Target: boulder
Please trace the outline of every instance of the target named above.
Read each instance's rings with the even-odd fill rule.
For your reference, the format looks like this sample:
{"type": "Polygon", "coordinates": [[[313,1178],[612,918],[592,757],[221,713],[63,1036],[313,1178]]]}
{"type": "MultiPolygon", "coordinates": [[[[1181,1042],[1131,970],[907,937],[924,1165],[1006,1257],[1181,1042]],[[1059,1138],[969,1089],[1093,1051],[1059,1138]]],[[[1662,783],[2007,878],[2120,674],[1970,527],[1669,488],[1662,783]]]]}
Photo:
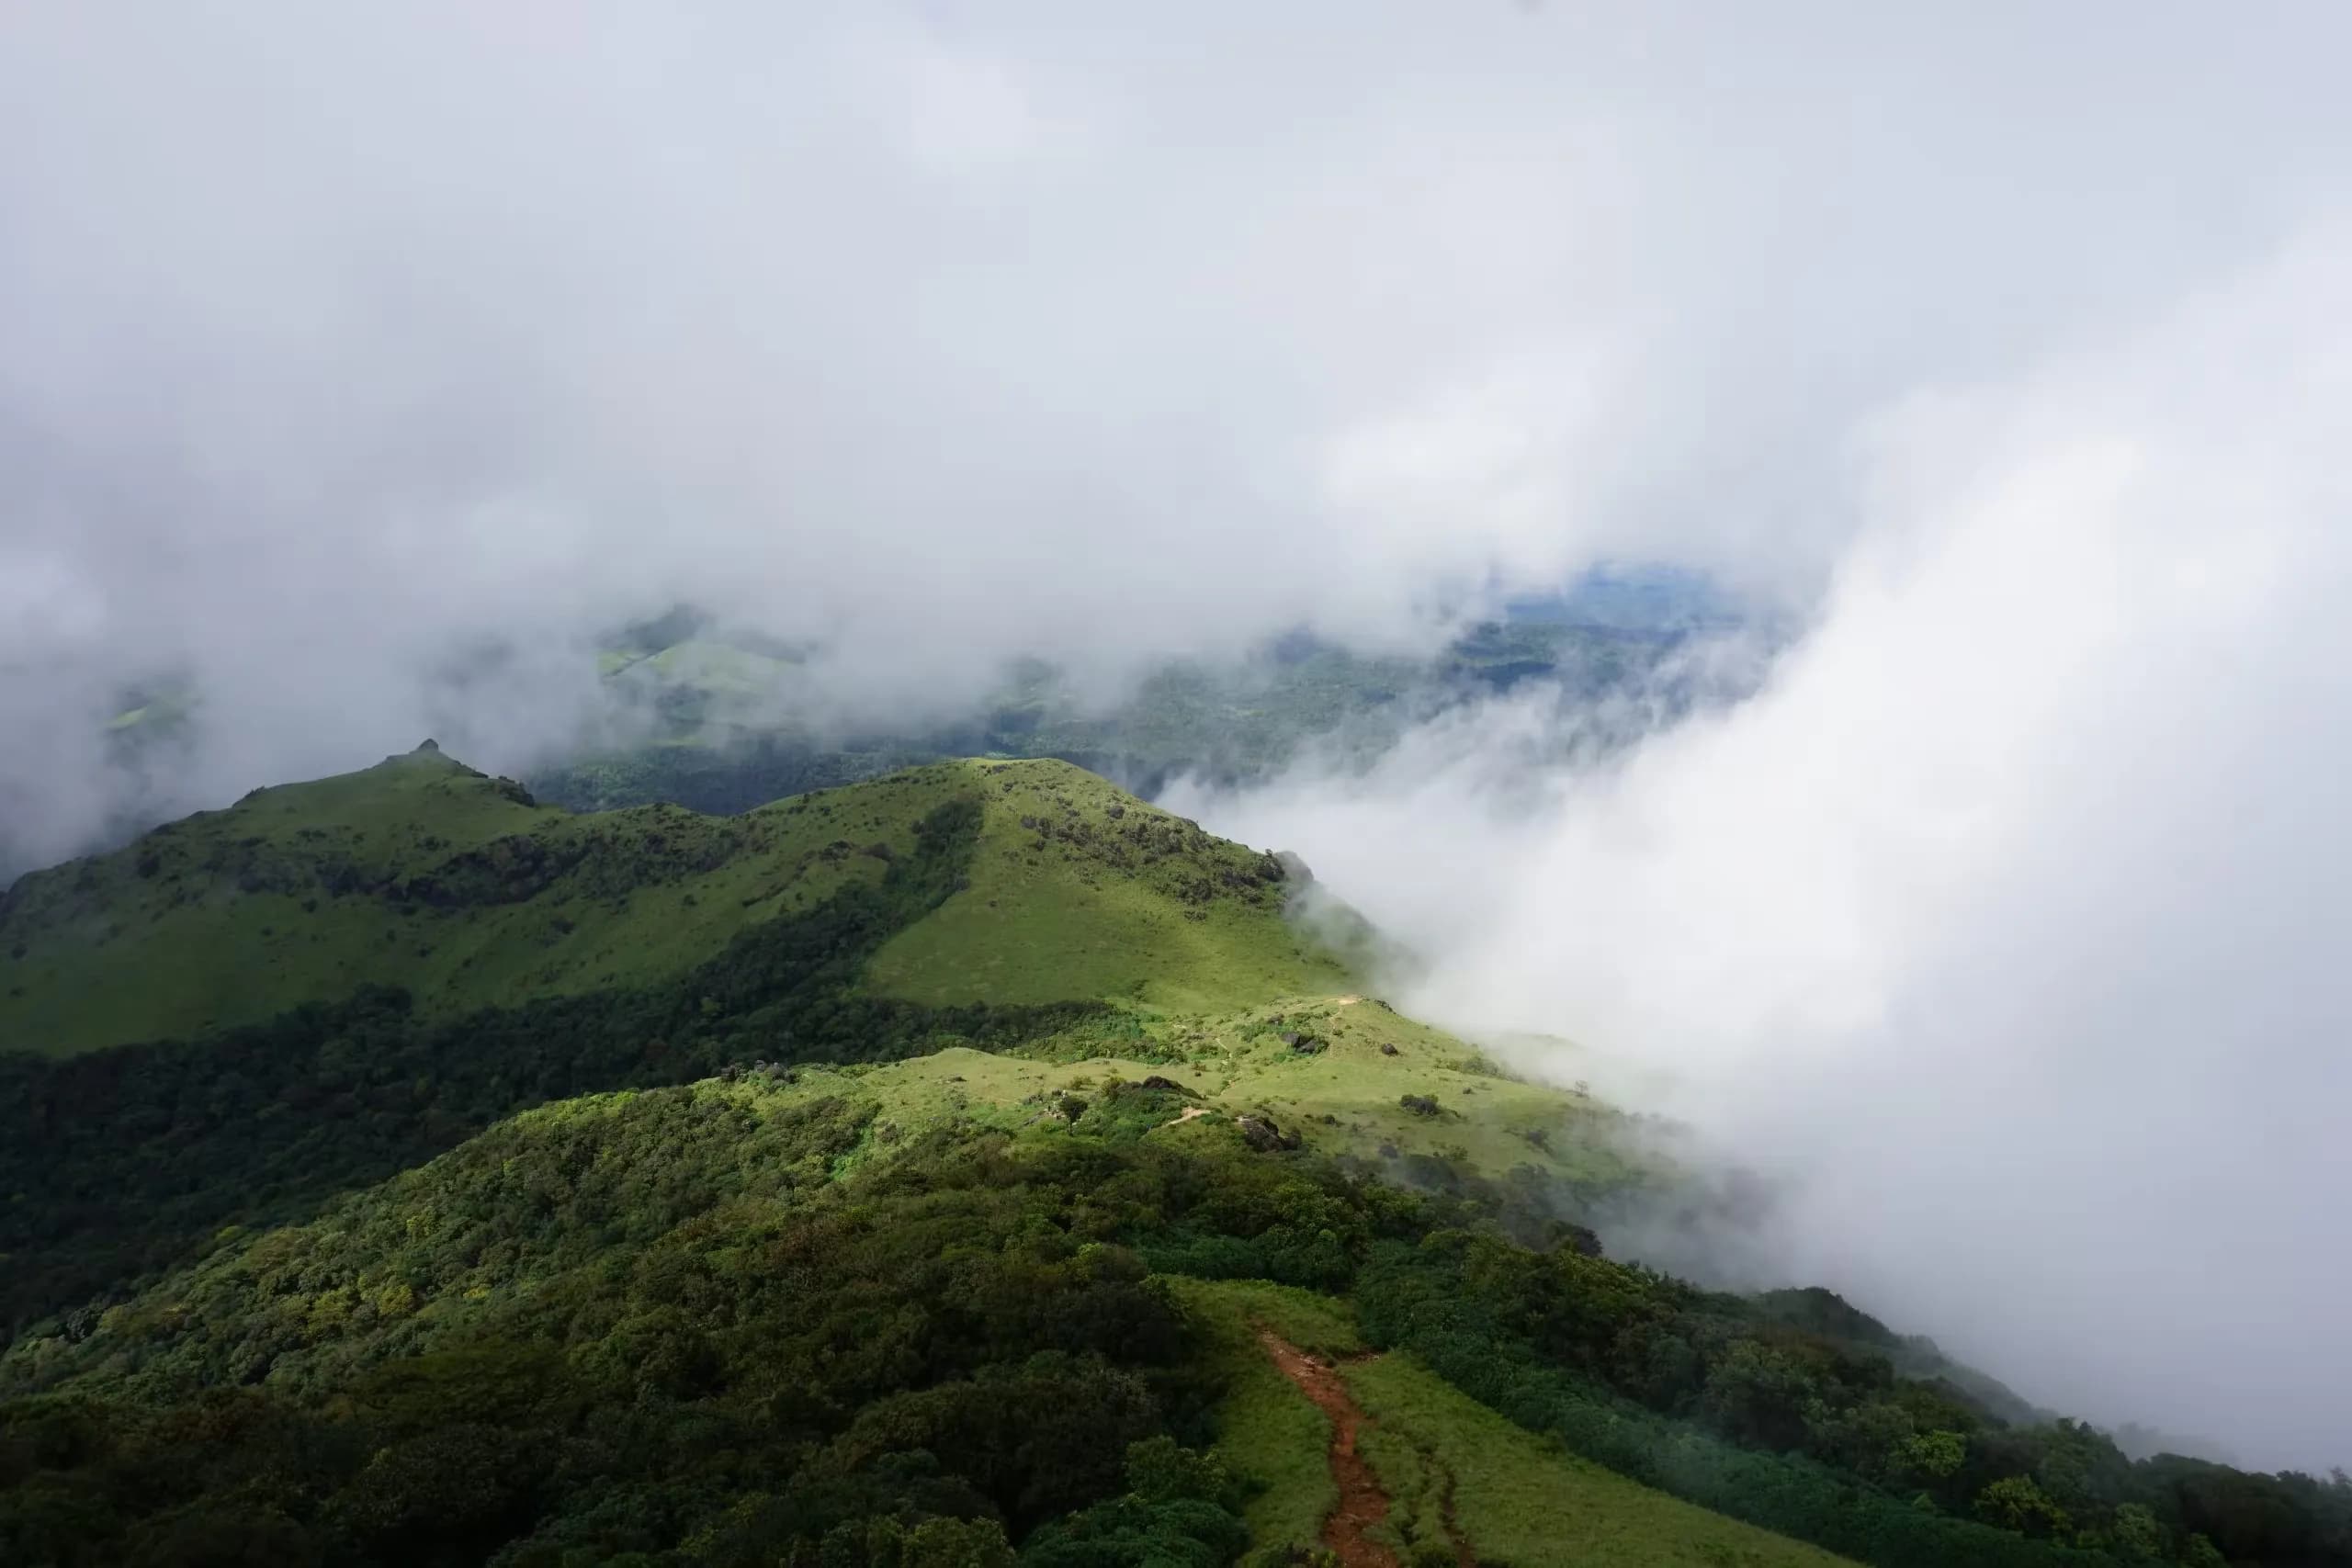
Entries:
{"type": "Polygon", "coordinates": [[[1253,1115],[1246,1115],[1237,1119],[1237,1128],[1250,1147],[1259,1152],[1274,1152],[1299,1148],[1302,1140],[1295,1134],[1284,1134],[1271,1119],[1253,1115]]]}

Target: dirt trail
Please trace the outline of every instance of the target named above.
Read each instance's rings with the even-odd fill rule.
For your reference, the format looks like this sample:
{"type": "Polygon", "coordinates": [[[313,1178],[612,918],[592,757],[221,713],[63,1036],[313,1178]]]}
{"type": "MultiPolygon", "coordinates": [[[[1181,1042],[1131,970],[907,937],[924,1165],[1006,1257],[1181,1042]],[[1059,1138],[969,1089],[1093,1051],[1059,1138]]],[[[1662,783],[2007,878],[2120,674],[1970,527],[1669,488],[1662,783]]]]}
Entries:
{"type": "Polygon", "coordinates": [[[1368,1424],[1334,1368],[1311,1357],[1270,1330],[1261,1328],[1258,1337],[1279,1369],[1332,1420],[1329,1465],[1340,1490],[1339,1506],[1325,1523],[1323,1541],[1344,1568],[1397,1568],[1397,1559],[1387,1549],[1368,1538],[1367,1531],[1385,1519],[1391,1504],[1355,1446],[1359,1427],[1368,1424]]]}

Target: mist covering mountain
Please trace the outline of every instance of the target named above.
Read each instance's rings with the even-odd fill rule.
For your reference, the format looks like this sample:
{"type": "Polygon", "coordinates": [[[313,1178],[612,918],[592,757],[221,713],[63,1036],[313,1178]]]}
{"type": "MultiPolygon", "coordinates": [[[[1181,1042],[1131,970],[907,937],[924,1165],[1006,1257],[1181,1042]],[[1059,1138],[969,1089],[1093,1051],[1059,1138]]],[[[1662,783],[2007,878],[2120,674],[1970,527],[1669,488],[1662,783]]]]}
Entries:
{"type": "Polygon", "coordinates": [[[1820,1284],[2044,1409],[2252,1466],[2321,1472],[2352,1454],[2352,1354],[2339,1330],[2352,994],[2335,936],[2352,852],[2334,785],[2352,750],[2352,120],[2338,79],[2352,25],[2336,7],[2279,0],[2233,12],[1995,4],[1936,17],[1851,4],[1199,6],[1147,17],[1067,5],[333,9],[266,1],[16,17],[0,59],[0,880],[272,786],[358,770],[425,737],[551,805],[735,811],[961,754],[1073,759],[1215,834],[1296,854],[1404,953],[1364,983],[1541,1085],[1585,1086],[1745,1194],[1609,1240],[1734,1291],[1820,1284]]]}

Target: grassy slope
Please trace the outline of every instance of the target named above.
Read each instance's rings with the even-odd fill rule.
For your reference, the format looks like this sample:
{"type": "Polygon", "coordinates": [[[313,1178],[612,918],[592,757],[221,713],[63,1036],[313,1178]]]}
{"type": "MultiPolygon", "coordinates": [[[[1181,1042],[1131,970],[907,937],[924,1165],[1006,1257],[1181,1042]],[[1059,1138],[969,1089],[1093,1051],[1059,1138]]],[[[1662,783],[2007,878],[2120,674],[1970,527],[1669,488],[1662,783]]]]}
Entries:
{"type": "MultiPolygon", "coordinates": [[[[1044,1055],[998,1055],[962,1046],[880,1065],[801,1065],[787,1080],[753,1075],[738,1082],[703,1081],[693,1092],[707,1102],[778,1127],[831,1102],[854,1107],[865,1131],[833,1168],[837,1176],[917,1145],[925,1132],[954,1127],[990,1128],[1016,1134],[1062,1123],[1064,1099],[1073,1094],[1105,1113],[1112,1109],[1111,1087],[1159,1075],[1184,1085],[1192,1116],[1169,1104],[1140,1135],[1156,1139],[1216,1139],[1238,1117],[1269,1114],[1318,1152],[1379,1157],[1383,1143],[1393,1152],[1387,1168],[1405,1177],[1410,1156],[1436,1155],[1493,1178],[1526,1165],[1599,1188],[1642,1181],[1649,1173],[1627,1162],[1609,1111],[1572,1094],[1496,1077],[1470,1047],[1370,1002],[1325,1004],[1326,1050],[1302,1056],[1266,1031],[1274,1014],[1290,1023],[1317,1018],[1317,1009],[1295,1003],[1216,1021],[1142,1015],[1137,1055],[1061,1058],[1055,1040],[1035,1048],[1044,1055]],[[1432,1121],[1398,1111],[1394,1102],[1405,1093],[1431,1095],[1453,1110],[1432,1121]],[[1551,1132],[1539,1150],[1521,1135],[1538,1126],[1551,1132]],[[1398,1056],[1385,1056],[1378,1045],[1402,1042],[1398,1056]]],[[[625,1117],[638,1090],[582,1096],[521,1113],[445,1157],[378,1188],[384,1194],[447,1183],[486,1142],[529,1142],[566,1125],[625,1117]]],[[[1310,1323],[1277,1325],[1297,1344],[1322,1345],[1310,1323]]],[[[741,1150],[746,1166],[760,1163],[755,1138],[741,1150]]],[[[463,1312],[455,1300],[446,1300],[435,1313],[463,1312]]],[[[187,1287],[166,1284],[156,1293],[166,1298],[187,1287]]],[[[199,1281],[217,1269],[209,1263],[196,1270],[199,1281]]]]}
{"type": "Polygon", "coordinates": [[[1589,1568],[1831,1568],[1848,1559],[1698,1507],[1569,1454],[1459,1392],[1405,1352],[1342,1367],[1342,1375],[1360,1407],[1377,1424],[1363,1439],[1364,1455],[1396,1504],[1390,1521],[1408,1540],[1441,1540],[1442,1497],[1450,1478],[1457,1527],[1484,1557],[1515,1564],[1574,1564],[1589,1568]]]}
{"type": "MultiPolygon", "coordinates": [[[[911,1134],[957,1119],[1012,1130],[1053,1118],[1063,1096],[1094,1097],[1113,1082],[1160,1075],[1182,1084],[1211,1118],[1266,1115],[1320,1152],[1400,1163],[1417,1155],[1442,1157],[1492,1178],[1525,1165],[1598,1189],[1643,1180],[1645,1171],[1629,1163],[1615,1111],[1578,1095],[1497,1077],[1473,1048],[1372,1002],[1327,999],[1271,1005],[1219,1019],[1140,1015],[1142,1050],[1127,1055],[1091,1055],[1059,1061],[958,1048],[878,1066],[804,1067],[795,1084],[762,1089],[783,1104],[842,1094],[877,1105],[877,1122],[911,1134]],[[1325,1049],[1309,1056],[1283,1043],[1271,1021],[1324,1031],[1325,1049]],[[1407,1111],[1397,1102],[1408,1094],[1436,1099],[1441,1111],[1434,1119],[1407,1111]],[[1395,1057],[1381,1053],[1383,1043],[1399,1044],[1395,1057]]],[[[1048,1041],[1039,1054],[1057,1055],[1048,1041]]]]}
{"type": "MultiPolygon", "coordinates": [[[[363,1383],[374,1367],[501,1335],[532,1305],[650,1251],[665,1228],[742,1187],[812,1194],[860,1166],[915,1144],[905,1130],[929,1119],[1025,1125],[1061,1085],[1099,1074],[1103,1062],[1057,1064],[954,1051],[861,1071],[808,1069],[794,1084],[704,1082],[688,1091],[695,1110],[672,1120],[709,1143],[702,1150],[662,1141],[676,1168],[607,1172],[617,1205],[600,1226],[546,1226],[541,1210],[584,1182],[582,1156],[627,1136],[630,1117],[659,1100],[625,1092],[589,1096],[522,1113],[441,1158],[337,1204],[311,1224],[254,1235],[224,1233],[213,1256],[111,1312],[89,1339],[28,1338],[0,1360],[0,1382],[75,1380],[163,1402],[186,1392],[182,1380],[200,1367],[209,1382],[250,1366],[255,1345],[269,1345],[267,1387],[313,1399],[363,1383]],[[866,1126],[865,1142],[830,1163],[793,1152],[810,1118],[866,1126]],[[142,1371],[148,1356],[169,1349],[167,1363],[142,1371]]],[[[1460,1394],[1404,1355],[1349,1367],[1350,1388],[1380,1427],[1365,1436],[1365,1451],[1393,1498],[1398,1547],[1438,1537],[1437,1474],[1455,1476],[1457,1523],[1484,1553],[1502,1562],[1795,1568],[1840,1561],[1699,1509],[1573,1459],[1460,1394]]],[[[1215,1281],[1163,1276],[1225,1387],[1216,1414],[1218,1451],[1250,1494],[1243,1516],[1257,1546],[1313,1545],[1333,1498],[1327,1419],[1273,1368],[1253,1338],[1261,1324],[1314,1353],[1348,1355],[1363,1348],[1349,1305],[1338,1298],[1259,1281],[1215,1281]]],[[[713,1259],[724,1272],[744,1261],[731,1251],[713,1259]]],[[[1204,1123],[1174,1135],[1215,1136],[1204,1123]]]]}
{"type": "MultiPolygon", "coordinates": [[[[1830,1568],[1847,1560],[1694,1506],[1570,1455],[1461,1393],[1404,1352],[1342,1363],[1342,1375],[1358,1404],[1375,1423],[1360,1437],[1363,1453],[1393,1503],[1389,1523],[1400,1548],[1445,1543],[1442,1495],[1450,1475],[1456,1527],[1485,1560],[1527,1565],[1575,1563],[1598,1568],[1830,1568]]],[[[1313,1548],[1336,1495],[1324,1457],[1329,1421],[1272,1366],[1253,1337],[1261,1325],[1312,1353],[1346,1359],[1363,1348],[1345,1303],[1307,1292],[1262,1282],[1171,1280],[1191,1320],[1200,1328],[1228,1382],[1219,1412],[1219,1452],[1255,1492],[1245,1515],[1257,1544],[1313,1548]]]]}
{"type": "Polygon", "coordinates": [[[1171,1277],[1168,1280],[1226,1382],[1218,1411],[1218,1452],[1251,1494],[1243,1515],[1257,1546],[1315,1548],[1322,1524],[1340,1498],[1329,1464],[1329,1419],[1279,1371],[1256,1339],[1255,1328],[1262,1324],[1312,1354],[1342,1355],[1363,1349],[1351,1315],[1338,1301],[1306,1291],[1262,1281],[1214,1281],[1171,1277]]]}
{"type": "Polygon", "coordinates": [[[1040,761],[955,763],[981,785],[987,818],[967,890],[884,947],[870,969],[873,985],[884,993],[934,1005],[986,1000],[1006,1005],[1125,994],[1159,1007],[1221,1011],[1277,996],[1340,989],[1349,979],[1340,964],[1315,953],[1278,918],[1282,887],[1267,878],[1266,857],[1210,836],[1192,823],[1139,802],[1101,779],[1064,762],[1040,761]]]}
{"type": "Polygon", "coordinates": [[[956,795],[980,794],[988,809],[969,890],[889,946],[874,964],[876,989],[917,1000],[1024,1002],[1124,996],[1191,1006],[1236,1006],[1341,983],[1340,967],[1305,950],[1279,917],[1281,888],[1259,879],[1263,857],[1210,837],[1062,762],[943,763],[718,819],[662,806],[582,816],[530,804],[519,789],[422,750],[349,775],[257,791],[232,807],[165,826],[119,852],[27,876],[0,901],[0,1046],[63,1054],[131,1040],[196,1036],[380,983],[408,987],[427,1012],[443,1014],[660,980],[709,957],[747,924],[803,909],[852,879],[879,877],[886,863],[868,848],[903,854],[922,813],[956,795]]]}
{"type": "Polygon", "coordinates": [[[918,811],[905,792],[879,794],[847,808],[712,819],[662,806],[586,818],[528,804],[518,793],[435,753],[410,753],[353,774],[255,792],[232,807],[168,825],[117,852],[25,877],[0,907],[0,1045],[62,1053],[140,1039],[190,1036],[268,1017],[306,1001],[336,999],[370,982],[405,986],[437,1014],[639,983],[680,971],[710,955],[746,923],[805,908],[850,878],[878,876],[883,863],[851,849],[879,840],[904,846],[918,811]]]}

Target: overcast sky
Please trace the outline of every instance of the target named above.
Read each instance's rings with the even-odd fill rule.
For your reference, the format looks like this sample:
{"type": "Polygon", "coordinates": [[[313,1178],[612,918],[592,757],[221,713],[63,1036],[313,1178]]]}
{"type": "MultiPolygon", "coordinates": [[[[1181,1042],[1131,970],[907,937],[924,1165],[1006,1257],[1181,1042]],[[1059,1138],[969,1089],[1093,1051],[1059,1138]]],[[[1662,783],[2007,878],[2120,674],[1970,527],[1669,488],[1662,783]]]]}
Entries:
{"type": "Polygon", "coordinates": [[[2251,1457],[2352,1457],[2332,1108],[2348,1104],[2333,784],[2346,759],[2343,632],[2352,15],[2337,6],[172,4],[18,6],[0,24],[0,809],[18,852],[65,852],[109,804],[93,731],[117,686],[162,668],[192,671],[209,699],[188,804],[359,764],[454,716],[429,676],[475,637],[517,637],[526,657],[455,716],[476,761],[526,766],[594,695],[572,646],[590,627],[685,596],[834,650],[825,678],[877,713],[968,697],[998,659],[1049,654],[1111,675],[1167,653],[1225,654],[1293,625],[1382,646],[1413,645],[1465,593],[1554,581],[1604,555],[1685,561],[1803,606],[1818,623],[1753,704],[1666,737],[1604,780],[1516,778],[1495,803],[1524,712],[1420,739],[1370,784],[1301,777],[1218,819],[1297,848],[1376,916],[1462,910],[1425,1002],[1463,1021],[1547,1028],[1669,1063],[1746,1148],[1800,1146],[1840,1178],[1792,1243],[1884,1304],[2052,1396],[2222,1433],[2251,1457]]]}

